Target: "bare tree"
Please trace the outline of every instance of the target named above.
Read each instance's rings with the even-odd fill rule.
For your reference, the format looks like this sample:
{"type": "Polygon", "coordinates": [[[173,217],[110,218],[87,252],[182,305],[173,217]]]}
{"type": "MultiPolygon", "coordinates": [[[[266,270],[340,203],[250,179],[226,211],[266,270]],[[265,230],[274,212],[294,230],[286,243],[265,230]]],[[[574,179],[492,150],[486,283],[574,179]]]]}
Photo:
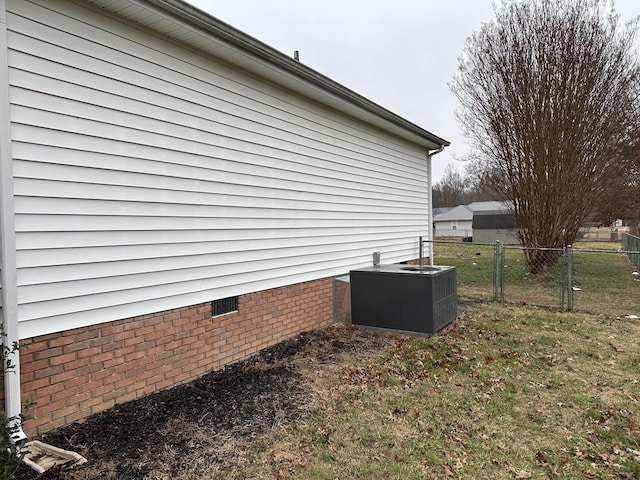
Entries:
{"type": "Polygon", "coordinates": [[[442,179],[434,185],[434,192],[438,203],[437,207],[453,207],[465,203],[467,190],[463,176],[456,170],[453,164],[449,163],[445,168],[442,179]]]}
{"type": "Polygon", "coordinates": [[[640,213],[640,185],[637,178],[626,176],[622,176],[616,182],[612,182],[606,192],[601,198],[599,202],[593,205],[589,220],[594,220],[606,225],[612,225],[613,221],[617,219],[622,219],[626,224],[631,223],[637,220],[640,213]]]}
{"type": "Polygon", "coordinates": [[[479,201],[496,200],[496,195],[491,192],[486,191],[481,183],[466,168],[462,175],[450,162],[444,169],[443,176],[433,187],[433,196],[432,196],[434,207],[453,207],[479,201]]]}
{"type": "Polygon", "coordinates": [[[640,172],[636,169],[631,170],[630,174],[622,176],[608,185],[608,189],[598,202],[593,205],[592,210],[589,216],[589,220],[599,222],[605,225],[612,225],[613,221],[620,218],[625,224],[631,227],[633,234],[637,233],[637,228],[640,222],[640,172]]]}
{"type": "MultiPolygon", "coordinates": [[[[606,191],[612,180],[627,174],[633,151],[629,146],[636,143],[640,130],[638,126],[640,70],[634,45],[637,21],[622,28],[612,5],[600,0],[521,0],[502,4],[495,12],[495,20],[485,24],[468,39],[451,86],[462,107],[456,113],[477,154],[476,168],[483,180],[512,205],[519,237],[524,246],[560,247],[574,242],[580,227],[589,214],[593,205],[606,191]]],[[[544,251],[531,250],[526,254],[530,272],[538,273],[557,261],[557,255],[544,251]]]]}

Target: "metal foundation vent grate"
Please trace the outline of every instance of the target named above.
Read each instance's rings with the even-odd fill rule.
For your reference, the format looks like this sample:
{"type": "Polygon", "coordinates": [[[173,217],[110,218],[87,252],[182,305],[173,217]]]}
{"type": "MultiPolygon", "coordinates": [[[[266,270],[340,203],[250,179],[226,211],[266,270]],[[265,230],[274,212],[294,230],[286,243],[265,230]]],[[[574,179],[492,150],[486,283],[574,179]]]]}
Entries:
{"type": "Polygon", "coordinates": [[[212,316],[216,316],[221,315],[232,312],[237,311],[237,306],[238,296],[230,297],[212,301],[212,316]]]}

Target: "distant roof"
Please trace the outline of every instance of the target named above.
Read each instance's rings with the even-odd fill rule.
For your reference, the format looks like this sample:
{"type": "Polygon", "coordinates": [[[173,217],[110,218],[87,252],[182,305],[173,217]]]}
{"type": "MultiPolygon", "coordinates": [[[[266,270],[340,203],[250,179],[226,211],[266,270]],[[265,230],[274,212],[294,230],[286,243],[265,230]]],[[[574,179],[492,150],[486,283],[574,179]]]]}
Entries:
{"type": "Polygon", "coordinates": [[[454,207],[435,207],[437,208],[433,208],[433,214],[434,216],[442,214],[452,209],[454,207]]]}
{"type": "Polygon", "coordinates": [[[433,210],[434,217],[434,221],[449,221],[458,220],[460,221],[467,220],[471,221],[475,212],[485,212],[489,211],[495,213],[506,213],[510,211],[509,205],[501,201],[484,201],[480,202],[473,202],[467,205],[459,205],[455,207],[443,208],[433,210]]]}
{"type": "Polygon", "coordinates": [[[455,220],[460,221],[466,220],[471,221],[473,217],[473,213],[467,206],[459,205],[454,207],[443,213],[434,216],[434,221],[451,221],[455,220]]]}
{"type": "Polygon", "coordinates": [[[467,208],[474,212],[485,211],[500,211],[505,210],[507,211],[511,209],[508,204],[504,202],[500,201],[483,201],[481,202],[473,202],[467,205],[467,208]]]}

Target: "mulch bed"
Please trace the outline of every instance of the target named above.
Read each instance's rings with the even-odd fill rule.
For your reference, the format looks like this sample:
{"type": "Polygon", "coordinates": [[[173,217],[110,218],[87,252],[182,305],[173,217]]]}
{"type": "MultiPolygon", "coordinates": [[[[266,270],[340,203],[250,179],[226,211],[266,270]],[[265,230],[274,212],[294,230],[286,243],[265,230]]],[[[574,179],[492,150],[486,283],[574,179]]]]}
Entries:
{"type": "Polygon", "coordinates": [[[318,394],[311,388],[302,373],[302,368],[320,368],[336,361],[338,355],[378,350],[391,343],[392,336],[343,326],[333,326],[325,329],[304,333],[263,351],[248,359],[231,365],[188,383],[119,405],[81,421],[45,434],[40,440],[52,445],[79,453],[88,459],[88,464],[68,470],[52,469],[40,475],[22,465],[16,480],[101,480],[182,479],[214,474],[234,465],[246,444],[256,436],[278,426],[301,418],[316,402],[318,394]]]}

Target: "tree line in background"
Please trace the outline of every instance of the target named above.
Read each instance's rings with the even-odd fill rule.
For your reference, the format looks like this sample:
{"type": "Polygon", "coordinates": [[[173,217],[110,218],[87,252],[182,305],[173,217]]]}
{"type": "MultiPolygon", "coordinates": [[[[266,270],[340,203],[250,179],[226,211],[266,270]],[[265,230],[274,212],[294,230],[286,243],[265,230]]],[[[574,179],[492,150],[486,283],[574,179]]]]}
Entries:
{"type": "Polygon", "coordinates": [[[450,163],[445,168],[442,178],[432,186],[432,200],[434,208],[453,207],[460,205],[466,205],[473,202],[480,201],[497,200],[498,196],[489,190],[481,188],[478,181],[466,171],[462,174],[450,163]]]}
{"type": "MultiPolygon", "coordinates": [[[[640,235],[640,153],[635,165],[627,175],[614,179],[608,183],[602,196],[592,207],[586,221],[610,227],[616,219],[621,219],[624,225],[629,226],[633,235],[640,235]]],[[[451,207],[482,201],[501,200],[500,194],[494,191],[487,185],[483,185],[480,181],[481,177],[474,175],[473,169],[465,168],[462,174],[450,163],[446,167],[441,179],[432,186],[432,199],[434,208],[451,207]]]]}

